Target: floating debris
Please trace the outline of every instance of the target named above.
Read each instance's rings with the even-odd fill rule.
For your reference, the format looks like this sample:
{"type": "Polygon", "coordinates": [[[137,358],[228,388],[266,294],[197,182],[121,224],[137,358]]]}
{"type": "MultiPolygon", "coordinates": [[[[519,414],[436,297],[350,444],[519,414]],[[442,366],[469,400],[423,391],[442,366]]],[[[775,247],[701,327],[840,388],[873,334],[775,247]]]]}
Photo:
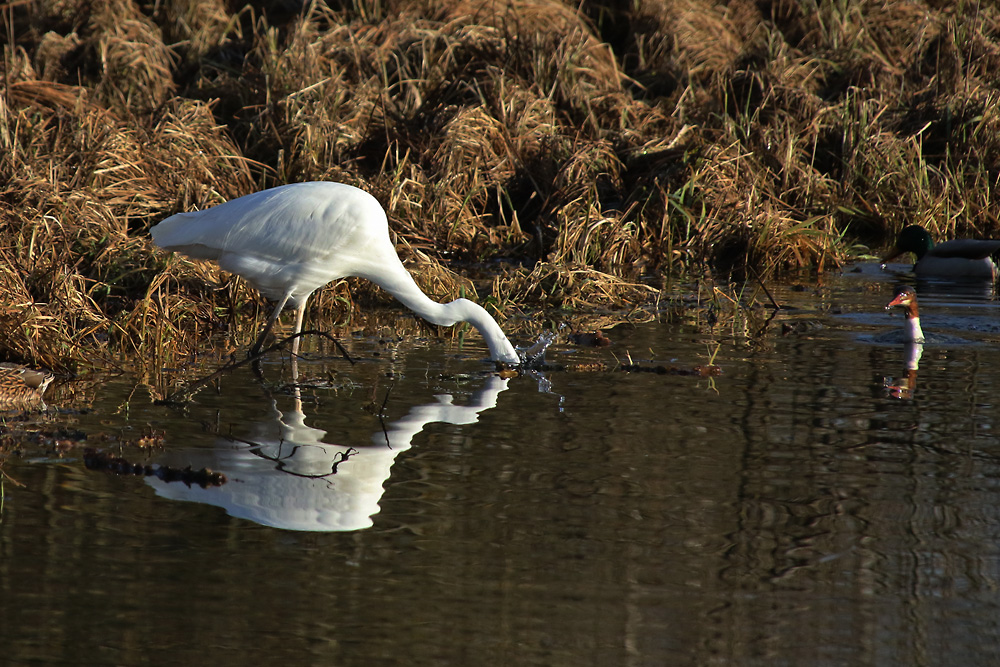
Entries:
{"type": "Polygon", "coordinates": [[[586,333],[572,333],[567,336],[568,340],[575,345],[583,347],[606,347],[611,345],[611,340],[600,330],[586,333]]]}
{"type": "Polygon", "coordinates": [[[711,377],[722,375],[721,367],[714,365],[699,365],[689,368],[667,367],[662,365],[652,366],[644,366],[637,364],[621,364],[618,370],[625,372],[637,372],[654,373],[662,375],[675,375],[688,376],[711,377]]]}
{"type": "Polygon", "coordinates": [[[88,447],[84,452],[84,462],[86,467],[91,470],[99,470],[113,474],[141,476],[149,477],[154,476],[165,482],[182,482],[188,486],[197,485],[203,488],[223,486],[228,480],[225,474],[205,468],[196,471],[189,466],[183,469],[162,465],[155,466],[150,464],[133,463],[122,457],[113,455],[88,447]]]}
{"type": "Polygon", "coordinates": [[[12,422],[5,419],[0,428],[0,453],[16,450],[26,446],[40,446],[49,448],[55,453],[61,453],[72,449],[87,440],[87,434],[78,429],[66,428],[51,428],[28,421],[24,422],[12,422]]]}
{"type": "Polygon", "coordinates": [[[781,336],[812,334],[824,329],[824,324],[815,320],[797,320],[793,322],[783,322],[781,328],[781,336]]]}
{"type": "Polygon", "coordinates": [[[142,436],[131,442],[125,442],[125,444],[132,445],[144,449],[163,448],[164,438],[163,434],[154,432],[150,429],[150,433],[142,436]]]}
{"type": "Polygon", "coordinates": [[[593,362],[589,363],[574,364],[567,366],[565,370],[572,372],[602,372],[608,370],[608,364],[601,362],[593,362]]]}

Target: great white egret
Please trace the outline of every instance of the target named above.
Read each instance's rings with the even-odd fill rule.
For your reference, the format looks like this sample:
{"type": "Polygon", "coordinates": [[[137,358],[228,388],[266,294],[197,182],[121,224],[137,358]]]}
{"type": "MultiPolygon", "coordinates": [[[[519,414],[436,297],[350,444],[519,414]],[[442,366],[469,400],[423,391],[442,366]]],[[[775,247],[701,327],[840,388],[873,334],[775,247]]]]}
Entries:
{"type": "MultiPolygon", "coordinates": [[[[193,258],[215,260],[222,269],[242,276],[277,306],[251,349],[251,355],[259,352],[271,327],[286,304],[297,306],[295,333],[301,332],[306,302],[312,292],[335,279],[351,276],[366,278],[386,290],[421,317],[434,324],[448,326],[464,320],[478,329],[488,345],[492,360],[513,364],[520,364],[520,357],[495,320],[478,304],[463,298],[442,305],[423,294],[399,259],[389,235],[386,213],[371,194],[350,185],[331,182],[308,182],[285,185],[241,197],[205,210],[173,215],[150,229],[155,245],[193,258]]],[[[298,337],[293,343],[293,354],[298,352],[298,337]]]]}

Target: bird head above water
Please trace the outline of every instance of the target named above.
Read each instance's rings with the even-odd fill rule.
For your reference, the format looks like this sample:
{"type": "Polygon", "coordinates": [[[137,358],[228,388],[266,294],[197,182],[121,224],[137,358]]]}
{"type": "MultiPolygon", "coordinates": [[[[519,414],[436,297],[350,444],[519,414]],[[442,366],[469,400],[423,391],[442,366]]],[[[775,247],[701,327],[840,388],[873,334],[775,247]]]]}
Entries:
{"type": "Polygon", "coordinates": [[[882,263],[890,261],[907,252],[913,253],[918,261],[930,252],[934,246],[934,242],[929,232],[922,226],[914,224],[903,228],[897,238],[895,245],[883,259],[882,263]]]}
{"type": "Polygon", "coordinates": [[[885,307],[888,310],[894,307],[900,307],[905,311],[907,322],[905,329],[905,342],[912,343],[923,343],[925,338],[920,326],[916,292],[912,287],[904,285],[897,288],[893,298],[885,307]]]}

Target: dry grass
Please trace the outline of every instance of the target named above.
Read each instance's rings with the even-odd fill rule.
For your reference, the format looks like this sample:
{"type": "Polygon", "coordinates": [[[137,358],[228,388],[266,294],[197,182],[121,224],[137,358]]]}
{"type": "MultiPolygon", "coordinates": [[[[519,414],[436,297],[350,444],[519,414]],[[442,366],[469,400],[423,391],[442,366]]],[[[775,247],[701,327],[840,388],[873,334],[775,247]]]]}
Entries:
{"type": "MultiPolygon", "coordinates": [[[[442,299],[469,292],[503,315],[537,307],[630,309],[651,298],[666,279],[709,269],[724,279],[835,266],[851,242],[882,244],[906,223],[921,223],[940,236],[996,234],[999,226],[992,197],[1000,172],[1000,12],[993,3],[920,0],[730,0],[640,0],[624,3],[541,0],[372,0],[294,5],[271,1],[242,6],[217,0],[135,1],[40,0],[3,6],[3,90],[0,99],[0,250],[0,357],[60,368],[133,351],[159,359],[195,348],[210,333],[246,334],[261,303],[240,281],[152,249],[146,230],[169,213],[206,206],[281,182],[337,179],[369,189],[387,206],[402,254],[429,292],[442,299]],[[507,268],[490,280],[462,278],[459,269],[503,259],[507,268]]],[[[335,317],[380,297],[360,286],[339,285],[318,296],[313,310],[335,317]]]]}

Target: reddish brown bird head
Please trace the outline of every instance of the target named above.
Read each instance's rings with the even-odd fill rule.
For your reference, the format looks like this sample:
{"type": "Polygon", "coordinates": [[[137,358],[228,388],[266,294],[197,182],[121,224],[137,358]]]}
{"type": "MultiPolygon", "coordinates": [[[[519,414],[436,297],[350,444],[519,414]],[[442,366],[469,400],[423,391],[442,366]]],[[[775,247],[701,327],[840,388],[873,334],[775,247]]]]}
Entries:
{"type": "Polygon", "coordinates": [[[885,307],[887,310],[897,306],[902,307],[907,311],[908,315],[917,311],[917,302],[915,290],[909,286],[902,286],[897,289],[893,298],[885,307]]]}

